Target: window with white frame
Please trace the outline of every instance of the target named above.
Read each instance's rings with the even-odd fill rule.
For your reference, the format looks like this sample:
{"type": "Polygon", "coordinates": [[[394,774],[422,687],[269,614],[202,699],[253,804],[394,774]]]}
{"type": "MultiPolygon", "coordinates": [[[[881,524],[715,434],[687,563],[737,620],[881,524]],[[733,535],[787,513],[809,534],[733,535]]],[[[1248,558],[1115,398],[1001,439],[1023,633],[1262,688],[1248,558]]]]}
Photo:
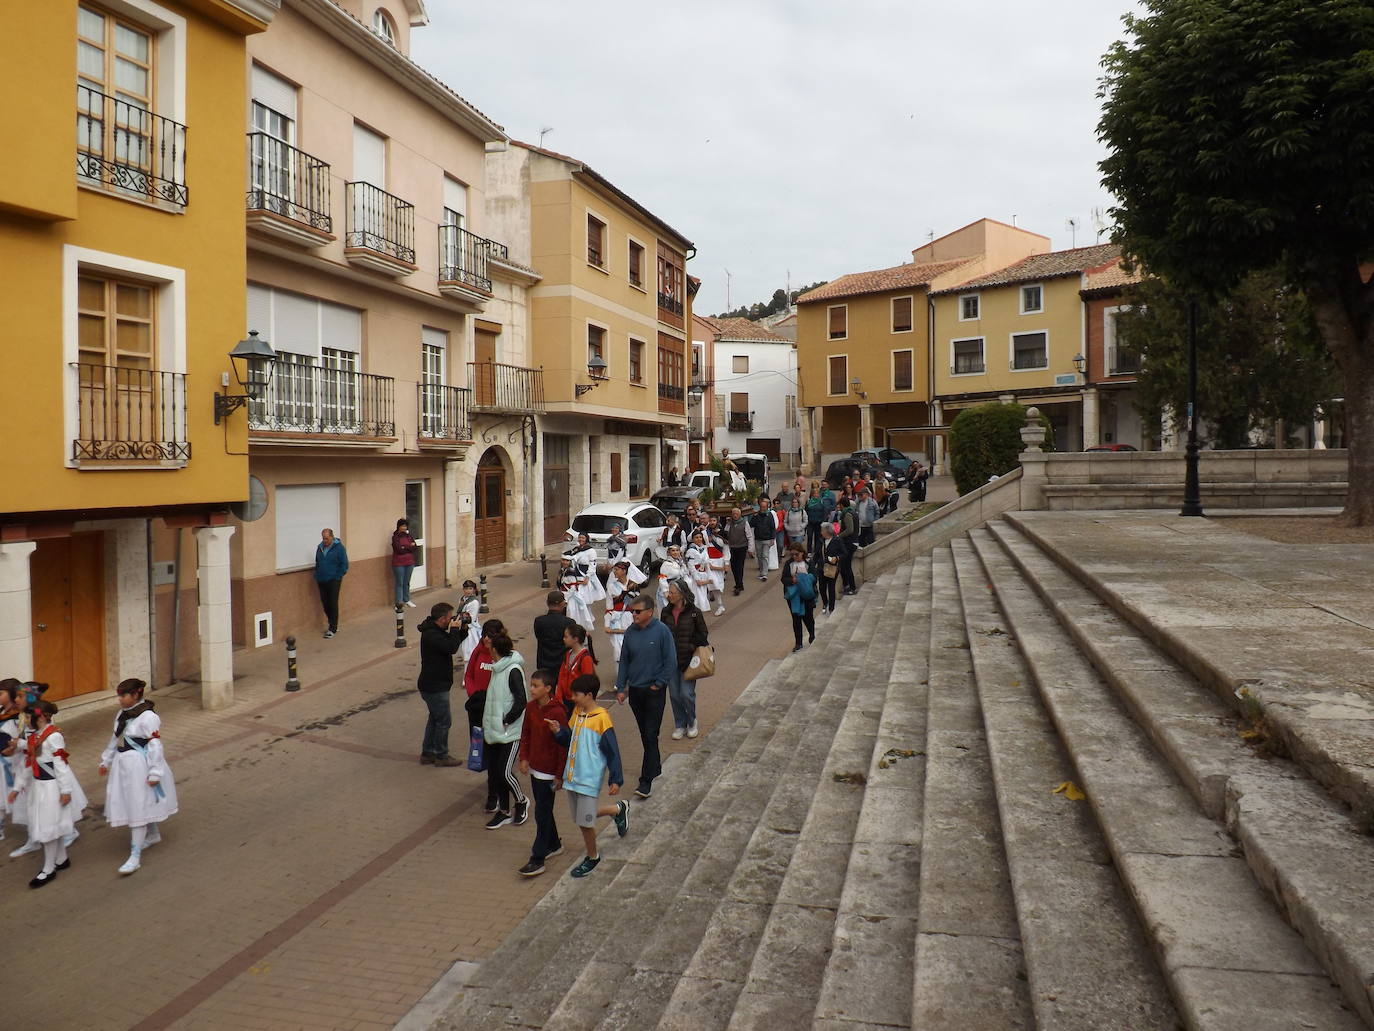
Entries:
{"type": "Polygon", "coordinates": [[[643,289],[644,259],[645,250],[642,244],[630,238],[628,242],[628,279],[631,285],[643,289]]]}
{"type": "Polygon", "coordinates": [[[587,219],[587,261],[590,265],[604,269],[606,253],[606,222],[588,212],[587,219]]]}
{"type": "Polygon", "coordinates": [[[980,319],[980,294],[968,294],[959,297],[959,321],[975,321],[980,319]]]}
{"type": "Polygon", "coordinates": [[[749,371],[749,357],[746,355],[736,355],[731,358],[732,366],[732,374],[747,374],[749,371]]]}
{"type": "Polygon", "coordinates": [[[249,205],[288,214],[301,184],[293,173],[292,145],[295,139],[295,127],[297,116],[296,87],[255,63],[251,69],[250,142],[250,188],[254,193],[249,205]]]}
{"type": "Polygon", "coordinates": [[[951,343],[951,374],[956,375],[965,375],[980,374],[986,372],[984,353],[984,338],[955,339],[951,343]]]}
{"type": "Polygon", "coordinates": [[[445,402],[446,358],[448,334],[442,330],[422,326],[421,335],[420,403],[420,430],[422,436],[434,437],[441,436],[445,425],[445,402]]]}
{"type": "Polygon", "coordinates": [[[847,338],[847,305],[836,305],[828,307],[828,338],[832,340],[847,338]]]}
{"type": "Polygon", "coordinates": [[[379,7],[373,12],[372,27],[374,32],[390,45],[394,47],[398,44],[396,38],[397,33],[395,25],[388,12],[379,7]]]}
{"type": "Polygon", "coordinates": [[[1123,339],[1122,326],[1119,315],[1128,309],[1119,307],[1106,309],[1104,313],[1104,347],[1107,370],[1107,374],[1111,376],[1137,374],[1140,370],[1141,365],[1139,352],[1129,346],[1128,342],[1123,339]]]}
{"type": "Polygon", "coordinates": [[[1027,314],[1040,313],[1044,311],[1043,285],[1038,284],[1025,285],[1020,288],[1020,314],[1027,314]]]}
{"type": "Polygon", "coordinates": [[[1013,334],[1011,340],[1011,369],[1018,370],[1044,369],[1048,367],[1047,333],[1043,332],[1013,334]]]}
{"type": "Polygon", "coordinates": [[[643,365],[646,342],[632,337],[629,341],[629,379],[631,383],[640,384],[644,383],[643,365]]]}
{"type": "Polygon", "coordinates": [[[828,396],[843,396],[848,394],[849,388],[847,362],[847,355],[841,355],[828,357],[828,396]]]}

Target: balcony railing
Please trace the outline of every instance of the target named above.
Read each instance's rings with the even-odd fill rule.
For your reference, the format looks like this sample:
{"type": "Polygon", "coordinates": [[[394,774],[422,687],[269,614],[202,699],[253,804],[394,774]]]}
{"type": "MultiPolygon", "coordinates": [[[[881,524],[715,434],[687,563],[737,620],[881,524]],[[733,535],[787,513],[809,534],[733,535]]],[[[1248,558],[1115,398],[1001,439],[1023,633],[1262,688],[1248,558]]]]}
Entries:
{"type": "Polygon", "coordinates": [[[189,196],[186,180],[186,127],[135,104],[109,96],[92,88],[77,84],[77,173],[80,180],[151,201],[183,207],[188,204],[189,196]]]}
{"type": "Polygon", "coordinates": [[[314,359],[278,351],[278,360],[265,397],[249,402],[249,430],[318,435],[348,435],[375,438],[394,437],[394,382],[392,378],[317,365],[314,359]]]}
{"type": "Polygon", "coordinates": [[[743,432],[752,431],[753,427],[753,412],[733,412],[728,412],[727,423],[727,429],[732,432],[743,432]]]}
{"type": "Polygon", "coordinates": [[[440,283],[461,283],[489,293],[492,288],[488,265],[491,257],[506,258],[505,247],[467,231],[456,225],[440,225],[439,231],[440,266],[439,277],[440,283]]]}
{"type": "Polygon", "coordinates": [[[325,233],[332,233],[332,219],[330,213],[330,165],[264,132],[248,133],[249,187],[247,194],[247,210],[252,211],[267,211],[325,233]]]}
{"type": "Polygon", "coordinates": [[[658,307],[663,310],[678,316],[683,315],[683,305],[681,300],[677,299],[673,294],[660,291],[658,294],[658,307]]]}
{"type": "Polygon", "coordinates": [[[345,247],[366,249],[411,265],[415,264],[414,233],[414,207],[409,203],[369,183],[363,182],[347,182],[348,226],[345,241],[345,247]]]}
{"type": "Polygon", "coordinates": [[[603,257],[599,246],[589,243],[587,250],[587,259],[588,263],[599,268],[604,268],[603,257]]]}
{"type": "Polygon", "coordinates": [[[468,367],[468,379],[473,393],[472,402],[473,409],[479,411],[526,412],[545,410],[542,370],[490,362],[469,362],[468,367]]]}
{"type": "Polygon", "coordinates": [[[1114,376],[1120,375],[1137,374],[1141,369],[1139,353],[1122,348],[1118,348],[1113,357],[1112,367],[1109,374],[1114,376]]]}
{"type": "Polygon", "coordinates": [[[682,415],[686,413],[686,392],[683,386],[664,383],[660,381],[657,386],[658,400],[658,412],[666,414],[682,415]]]}
{"type": "Polygon", "coordinates": [[[185,374],[122,366],[72,363],[77,376],[77,436],[73,443],[72,457],[79,461],[183,461],[191,458],[191,446],[186,437],[186,393],[185,374]]]}
{"type": "Polygon", "coordinates": [[[471,440],[471,416],[472,389],[420,382],[417,386],[419,422],[418,431],[422,439],[450,441],[459,440],[471,440]]]}

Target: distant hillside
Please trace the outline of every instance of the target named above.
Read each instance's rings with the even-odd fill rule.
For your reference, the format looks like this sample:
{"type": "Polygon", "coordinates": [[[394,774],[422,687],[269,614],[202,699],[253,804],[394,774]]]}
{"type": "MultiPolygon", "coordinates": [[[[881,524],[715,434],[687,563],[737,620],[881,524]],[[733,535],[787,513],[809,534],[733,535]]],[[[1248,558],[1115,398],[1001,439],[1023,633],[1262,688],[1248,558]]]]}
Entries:
{"type": "Polygon", "coordinates": [[[822,280],[791,291],[790,295],[783,289],[775,290],[770,301],[765,303],[759,302],[716,314],[715,318],[743,317],[756,321],[784,310],[802,294],[825,284],[827,281],[822,280]]]}

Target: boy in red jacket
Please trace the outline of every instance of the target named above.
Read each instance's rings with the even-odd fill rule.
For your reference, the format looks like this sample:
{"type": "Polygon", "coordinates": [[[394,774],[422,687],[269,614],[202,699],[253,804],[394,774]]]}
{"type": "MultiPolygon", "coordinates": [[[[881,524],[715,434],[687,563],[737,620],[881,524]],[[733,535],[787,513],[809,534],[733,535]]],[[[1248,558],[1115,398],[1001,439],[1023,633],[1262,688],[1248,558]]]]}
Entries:
{"type": "Polygon", "coordinates": [[[568,716],[564,706],[552,696],[556,679],[550,671],[536,670],[530,677],[530,694],[518,748],[518,769],[521,774],[530,777],[534,806],[536,833],[529,862],[518,871],[524,877],[534,877],[545,872],[545,859],[560,855],[563,850],[554,817],[554,796],[561,784],[562,773],[567,760],[567,748],[556,741],[553,731],[545,720],[555,721],[561,730],[568,727],[568,716]]]}

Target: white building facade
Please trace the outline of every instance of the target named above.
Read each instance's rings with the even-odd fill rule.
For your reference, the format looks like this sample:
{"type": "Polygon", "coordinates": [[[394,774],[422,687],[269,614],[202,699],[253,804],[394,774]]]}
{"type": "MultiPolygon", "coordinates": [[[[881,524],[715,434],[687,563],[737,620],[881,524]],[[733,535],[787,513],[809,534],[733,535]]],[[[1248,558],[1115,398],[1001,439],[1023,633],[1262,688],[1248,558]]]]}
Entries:
{"type": "Polygon", "coordinates": [[[733,453],[759,453],[788,466],[799,462],[800,435],[797,408],[797,363],[794,342],[744,318],[708,320],[715,330],[714,357],[715,428],[713,442],[716,453],[726,448],[733,453]]]}

